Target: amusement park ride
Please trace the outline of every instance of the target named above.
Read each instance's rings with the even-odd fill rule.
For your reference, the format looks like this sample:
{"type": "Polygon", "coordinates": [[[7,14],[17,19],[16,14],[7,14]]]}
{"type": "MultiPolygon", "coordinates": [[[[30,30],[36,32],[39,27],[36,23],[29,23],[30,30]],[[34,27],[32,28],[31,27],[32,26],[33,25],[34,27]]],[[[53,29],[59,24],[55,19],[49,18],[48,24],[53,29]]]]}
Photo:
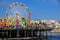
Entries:
{"type": "Polygon", "coordinates": [[[7,10],[6,10],[6,18],[0,18],[0,29],[8,29],[11,28],[12,29],[13,28],[14,29],[15,28],[16,29],[16,28],[22,28],[23,30],[24,28],[29,28],[30,27],[30,13],[28,7],[26,7],[26,5],[22,3],[18,3],[17,1],[16,3],[13,3],[7,8],[7,10]],[[21,10],[21,8],[23,8],[23,10],[22,11],[25,10],[26,11],[26,14],[23,13],[23,15],[25,15],[28,16],[25,18],[25,16],[24,17],[19,17],[22,16],[22,15],[20,15],[20,10],[21,10]],[[20,8],[21,7],[21,8],[20,8]],[[19,8],[20,8],[20,9],[19,8]],[[27,14],[27,15],[26,15],[27,14]],[[14,17],[13,16],[14,16],[14,17]]]}
{"type": "MultiPolygon", "coordinates": [[[[39,30],[39,27],[41,27],[41,26],[38,26],[38,28],[36,28],[37,26],[36,25],[39,25],[35,23],[32,23],[30,22],[30,13],[28,7],[27,8],[25,4],[17,2],[16,3],[12,3],[11,5],[9,5],[9,7],[7,8],[7,10],[6,10],[6,17],[5,18],[0,18],[0,38],[16,38],[16,37],[19,37],[20,38],[20,37],[37,37],[37,36],[41,36],[41,32],[40,31],[41,31],[41,29],[39,30]],[[23,14],[22,16],[21,14],[23,14]],[[35,29],[34,28],[35,28],[35,29]]],[[[43,25],[46,25],[44,23],[42,23],[43,25]]],[[[42,31],[45,31],[45,30],[42,30],[42,31]]],[[[51,30],[50,28],[49,30],[51,30]]],[[[38,23],[41,24],[41,23],[38,23]]],[[[47,30],[47,29],[46,29],[47,30]]]]}

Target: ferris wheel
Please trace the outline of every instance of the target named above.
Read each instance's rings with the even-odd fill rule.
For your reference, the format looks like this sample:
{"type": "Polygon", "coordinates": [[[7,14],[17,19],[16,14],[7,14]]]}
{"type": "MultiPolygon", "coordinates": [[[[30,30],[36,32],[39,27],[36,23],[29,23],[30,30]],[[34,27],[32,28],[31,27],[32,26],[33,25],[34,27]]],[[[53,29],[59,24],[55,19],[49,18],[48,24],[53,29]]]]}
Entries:
{"type": "MultiPolygon", "coordinates": [[[[30,15],[28,7],[24,4],[20,2],[21,3],[17,2],[14,2],[16,3],[12,3],[11,6],[10,4],[6,11],[6,16],[7,20],[9,17],[16,18],[23,18],[28,19],[28,24],[26,21],[26,24],[30,25],[30,15]]],[[[18,23],[17,20],[16,22],[18,23]]]]}
{"type": "Polygon", "coordinates": [[[11,6],[10,4],[6,11],[6,18],[11,17],[15,18],[18,17],[16,18],[22,17],[27,18],[29,11],[28,7],[24,4],[20,2],[21,3],[18,2],[14,2],[16,3],[12,3],[11,6]]]}

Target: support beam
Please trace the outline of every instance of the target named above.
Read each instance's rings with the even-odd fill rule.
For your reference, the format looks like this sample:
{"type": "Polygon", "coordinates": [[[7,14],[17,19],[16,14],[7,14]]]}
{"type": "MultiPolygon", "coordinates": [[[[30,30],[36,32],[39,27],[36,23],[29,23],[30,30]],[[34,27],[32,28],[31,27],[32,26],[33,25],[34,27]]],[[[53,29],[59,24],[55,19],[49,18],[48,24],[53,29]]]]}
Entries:
{"type": "Polygon", "coordinates": [[[28,27],[30,27],[30,13],[28,13],[28,27]]]}

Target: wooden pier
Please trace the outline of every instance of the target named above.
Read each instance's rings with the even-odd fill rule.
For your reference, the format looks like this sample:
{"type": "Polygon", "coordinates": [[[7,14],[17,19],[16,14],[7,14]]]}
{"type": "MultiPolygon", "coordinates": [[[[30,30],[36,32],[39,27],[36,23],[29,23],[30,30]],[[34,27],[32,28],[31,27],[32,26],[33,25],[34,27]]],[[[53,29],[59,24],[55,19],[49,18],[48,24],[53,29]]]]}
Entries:
{"type": "Polygon", "coordinates": [[[25,39],[32,38],[30,39],[38,37],[40,37],[38,38],[43,37],[44,37],[44,31],[47,38],[47,31],[51,31],[53,29],[12,29],[10,30],[0,30],[0,38],[4,39],[4,38],[9,39],[13,38],[12,39],[16,38],[15,39],[17,38],[22,39],[27,38],[25,39]],[[42,33],[41,32],[43,32],[43,36],[42,33]]]}

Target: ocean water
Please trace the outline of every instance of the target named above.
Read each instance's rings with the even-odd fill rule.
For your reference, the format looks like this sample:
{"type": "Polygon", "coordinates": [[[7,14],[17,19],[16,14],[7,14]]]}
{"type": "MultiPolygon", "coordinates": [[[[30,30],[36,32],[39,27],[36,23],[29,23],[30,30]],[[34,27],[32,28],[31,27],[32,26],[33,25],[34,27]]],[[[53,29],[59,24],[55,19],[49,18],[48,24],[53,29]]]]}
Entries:
{"type": "MultiPolygon", "coordinates": [[[[52,37],[51,40],[60,40],[60,38],[54,37],[52,37]]],[[[48,40],[50,40],[49,38],[48,40]]]]}
{"type": "Polygon", "coordinates": [[[51,40],[49,39],[54,40],[60,40],[60,36],[58,35],[54,36],[48,37],[48,40],[51,40]]]}
{"type": "Polygon", "coordinates": [[[38,38],[32,39],[35,40],[60,40],[60,37],[50,36],[48,37],[38,38]]]}
{"type": "Polygon", "coordinates": [[[49,35],[45,36],[46,37],[42,39],[45,40],[60,40],[60,33],[53,33],[51,34],[47,34],[49,35]]]}

